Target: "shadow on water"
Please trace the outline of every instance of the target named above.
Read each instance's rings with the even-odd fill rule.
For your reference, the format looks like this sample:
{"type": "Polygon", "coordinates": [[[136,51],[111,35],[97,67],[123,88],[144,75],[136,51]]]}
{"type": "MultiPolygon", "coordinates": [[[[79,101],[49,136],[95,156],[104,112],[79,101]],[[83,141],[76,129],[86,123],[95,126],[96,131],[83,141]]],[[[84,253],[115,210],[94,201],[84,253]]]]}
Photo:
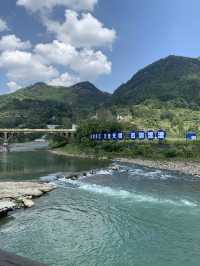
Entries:
{"type": "Polygon", "coordinates": [[[42,150],[36,151],[29,151],[5,153],[0,153],[0,180],[25,180],[38,179],[39,177],[54,173],[70,171],[70,172],[77,171],[84,171],[89,170],[95,168],[99,168],[107,166],[109,162],[87,159],[78,159],[70,158],[53,154],[48,151],[42,150]]]}
{"type": "Polygon", "coordinates": [[[10,223],[11,221],[12,223],[15,219],[13,216],[10,215],[0,218],[0,229],[3,225],[4,226],[10,223]]]}

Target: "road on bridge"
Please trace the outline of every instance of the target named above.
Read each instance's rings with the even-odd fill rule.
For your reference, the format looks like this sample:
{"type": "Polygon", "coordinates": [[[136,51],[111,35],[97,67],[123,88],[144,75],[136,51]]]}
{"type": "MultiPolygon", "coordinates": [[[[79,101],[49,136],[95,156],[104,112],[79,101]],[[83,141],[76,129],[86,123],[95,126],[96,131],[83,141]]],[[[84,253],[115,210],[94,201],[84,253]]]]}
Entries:
{"type": "Polygon", "coordinates": [[[25,129],[9,128],[3,128],[5,129],[0,128],[0,133],[51,133],[49,134],[58,133],[75,133],[76,131],[76,129],[27,129],[29,128],[25,129]]]}

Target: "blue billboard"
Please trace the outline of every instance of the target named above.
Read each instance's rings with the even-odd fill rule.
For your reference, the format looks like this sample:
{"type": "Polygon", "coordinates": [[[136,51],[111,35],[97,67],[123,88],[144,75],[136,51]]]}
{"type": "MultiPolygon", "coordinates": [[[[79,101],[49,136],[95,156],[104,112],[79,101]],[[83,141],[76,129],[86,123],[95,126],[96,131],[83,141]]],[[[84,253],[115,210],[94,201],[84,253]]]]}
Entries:
{"type": "Polygon", "coordinates": [[[138,139],[140,140],[144,140],[146,137],[146,135],[144,131],[139,131],[138,134],[138,139]]]}
{"type": "Polygon", "coordinates": [[[117,140],[118,139],[117,132],[113,132],[112,135],[112,140],[117,140]]]}
{"type": "Polygon", "coordinates": [[[190,141],[196,141],[197,139],[197,134],[194,132],[188,132],[186,135],[186,139],[190,141]]]}
{"type": "MultiPolygon", "coordinates": [[[[160,140],[165,140],[167,135],[166,131],[162,130],[158,130],[157,132],[152,131],[154,130],[150,130],[146,132],[144,131],[132,131],[128,133],[127,132],[127,137],[132,140],[146,140],[144,139],[151,140],[157,139],[160,140]]],[[[111,141],[111,140],[115,141],[120,140],[118,141],[126,139],[126,132],[103,132],[99,133],[95,132],[95,133],[90,134],[90,140],[98,141],[105,140],[111,141]]],[[[186,135],[186,139],[191,140],[197,140],[197,134],[193,132],[188,132],[186,135]]]]}
{"type": "Polygon", "coordinates": [[[111,140],[112,138],[112,134],[111,133],[107,133],[107,140],[111,140]]]}
{"type": "Polygon", "coordinates": [[[90,136],[91,141],[92,140],[95,140],[96,138],[96,134],[94,133],[93,132],[90,136]]]}
{"type": "Polygon", "coordinates": [[[156,136],[155,132],[151,130],[150,130],[146,132],[146,136],[148,140],[154,140],[156,136]]]}
{"type": "Polygon", "coordinates": [[[167,132],[163,130],[159,130],[158,132],[157,130],[156,137],[158,140],[165,140],[167,135],[166,133],[167,132]]]}
{"type": "Polygon", "coordinates": [[[124,133],[122,132],[118,132],[117,135],[117,139],[119,140],[123,140],[124,138],[124,133]]]}
{"type": "Polygon", "coordinates": [[[133,132],[130,132],[129,136],[131,140],[136,140],[138,135],[139,134],[135,131],[131,131],[133,132]]]}
{"type": "Polygon", "coordinates": [[[107,140],[107,133],[103,133],[102,135],[103,137],[102,138],[103,140],[107,140]]]}

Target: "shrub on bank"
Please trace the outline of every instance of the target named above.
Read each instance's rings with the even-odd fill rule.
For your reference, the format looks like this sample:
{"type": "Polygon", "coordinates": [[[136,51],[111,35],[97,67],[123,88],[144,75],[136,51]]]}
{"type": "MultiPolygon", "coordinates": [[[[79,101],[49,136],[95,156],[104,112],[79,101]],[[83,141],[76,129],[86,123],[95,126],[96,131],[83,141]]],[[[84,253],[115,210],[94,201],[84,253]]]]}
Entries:
{"type": "MultiPolygon", "coordinates": [[[[123,131],[127,129],[123,125],[114,121],[110,122],[94,120],[90,120],[81,123],[79,127],[75,138],[71,139],[69,143],[63,148],[66,152],[79,154],[82,153],[99,157],[107,157],[111,158],[118,157],[128,157],[137,158],[135,157],[154,159],[185,159],[200,160],[200,141],[193,142],[179,141],[166,140],[159,144],[158,141],[147,142],[131,141],[96,141],[90,140],[90,135],[95,132],[106,132],[123,131]]],[[[61,140],[63,139],[57,139],[57,146],[61,146],[67,144],[61,140]]]]}

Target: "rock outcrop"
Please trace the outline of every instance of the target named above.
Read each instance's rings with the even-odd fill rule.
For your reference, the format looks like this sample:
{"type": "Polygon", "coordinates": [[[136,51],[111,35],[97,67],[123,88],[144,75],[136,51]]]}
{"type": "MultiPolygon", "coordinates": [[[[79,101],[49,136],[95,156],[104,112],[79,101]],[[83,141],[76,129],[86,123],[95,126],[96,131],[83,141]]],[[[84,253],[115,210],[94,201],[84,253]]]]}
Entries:
{"type": "Polygon", "coordinates": [[[6,216],[8,212],[14,209],[15,207],[16,209],[16,203],[8,199],[3,199],[5,200],[1,200],[0,203],[0,217],[6,216]]]}
{"type": "Polygon", "coordinates": [[[29,208],[33,206],[34,204],[32,198],[40,197],[41,196],[45,193],[49,192],[56,188],[54,185],[44,183],[34,182],[0,182],[0,217],[7,215],[8,212],[18,208],[20,208],[24,207],[29,208]]]}

